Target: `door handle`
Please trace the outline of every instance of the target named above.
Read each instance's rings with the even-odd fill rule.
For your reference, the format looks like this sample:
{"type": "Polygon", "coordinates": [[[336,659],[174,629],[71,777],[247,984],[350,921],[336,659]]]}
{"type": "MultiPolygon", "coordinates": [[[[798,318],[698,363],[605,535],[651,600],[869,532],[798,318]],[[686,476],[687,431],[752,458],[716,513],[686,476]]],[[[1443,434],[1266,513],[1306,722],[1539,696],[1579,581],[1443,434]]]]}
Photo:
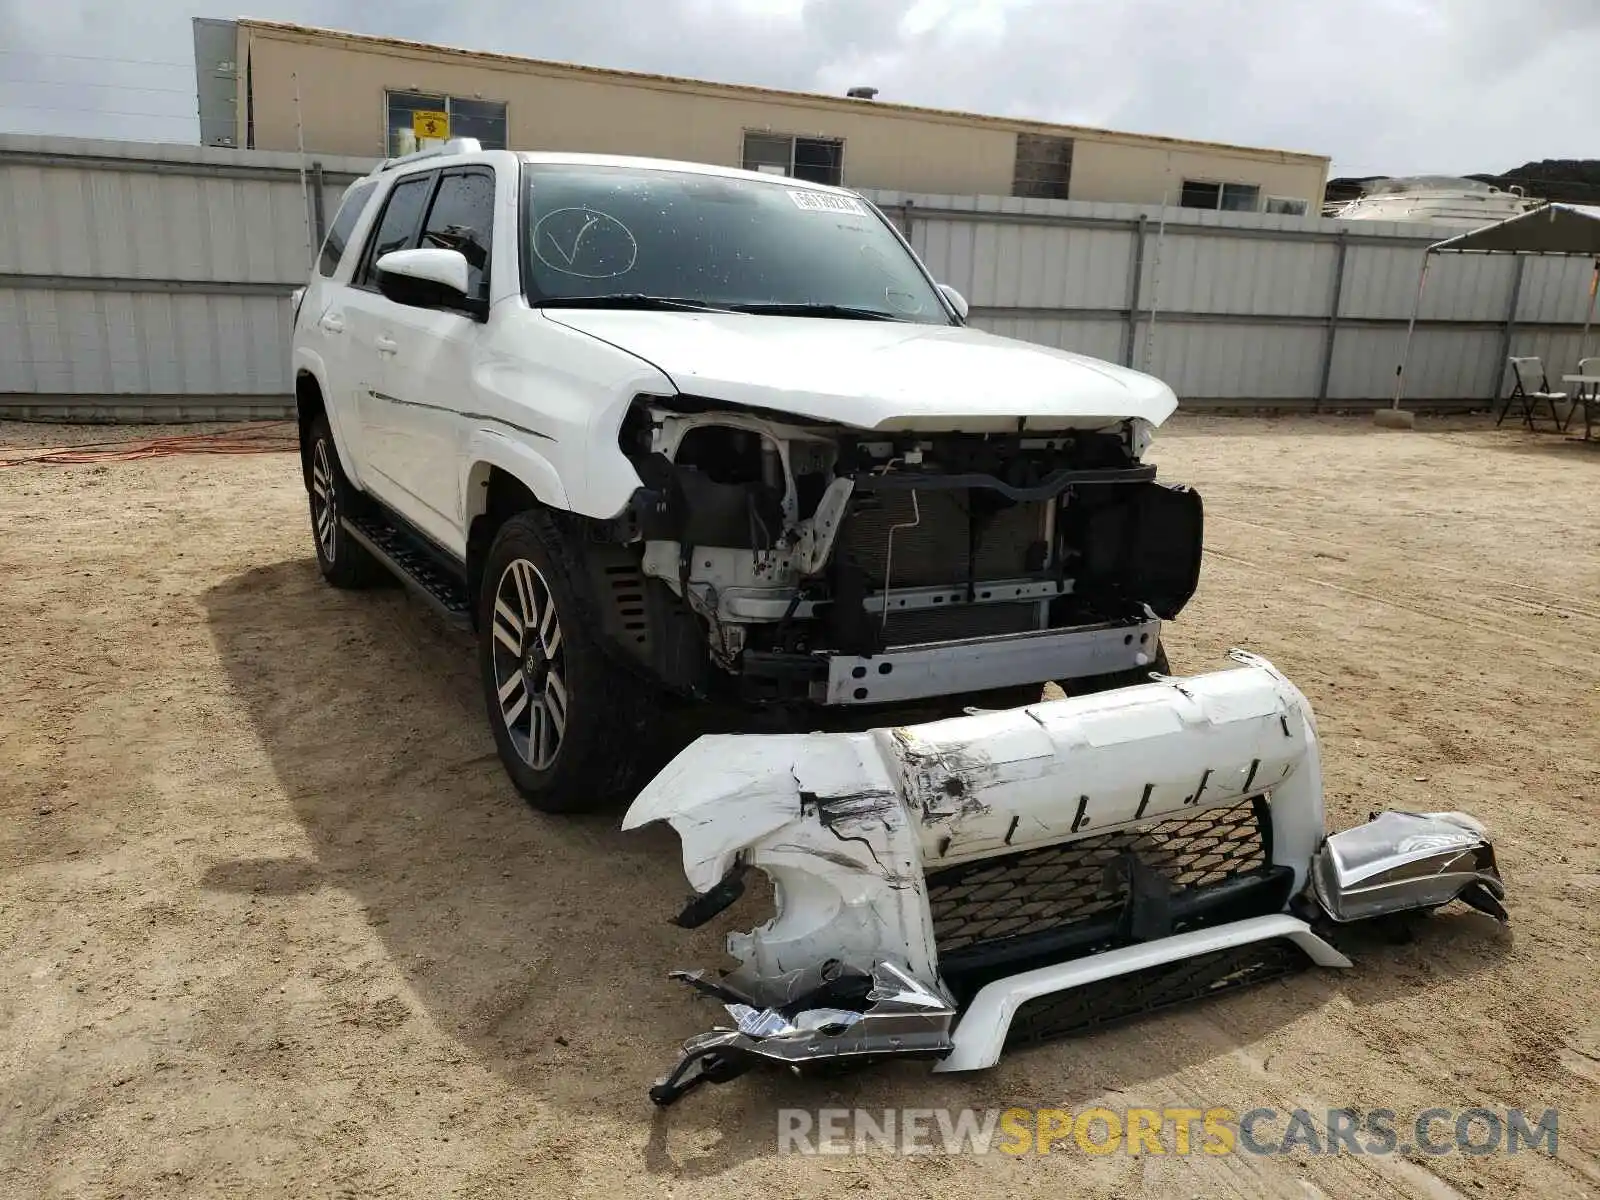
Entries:
{"type": "Polygon", "coordinates": [[[391,338],[380,334],[375,341],[375,346],[378,353],[391,355],[397,353],[399,348],[398,342],[391,338]]]}
{"type": "Polygon", "coordinates": [[[330,333],[342,333],[346,327],[341,316],[333,314],[327,314],[322,317],[319,322],[320,327],[330,333]]]}

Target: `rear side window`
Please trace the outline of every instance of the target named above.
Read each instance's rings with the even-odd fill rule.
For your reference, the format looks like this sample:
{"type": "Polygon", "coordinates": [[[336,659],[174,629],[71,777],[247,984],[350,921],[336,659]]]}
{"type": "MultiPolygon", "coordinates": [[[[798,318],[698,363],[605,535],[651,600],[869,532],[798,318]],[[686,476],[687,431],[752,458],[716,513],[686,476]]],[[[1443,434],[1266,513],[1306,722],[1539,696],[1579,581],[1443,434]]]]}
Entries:
{"type": "Polygon", "coordinates": [[[384,211],[368,244],[358,285],[370,286],[375,262],[387,253],[408,247],[418,228],[435,176],[430,173],[401,180],[391,190],[384,211]]]}
{"type": "Polygon", "coordinates": [[[494,209],[495,181],[491,173],[480,171],[445,174],[434,199],[421,239],[421,246],[459,250],[469,263],[469,296],[486,300],[489,296],[489,263],[494,209]]]}
{"type": "Polygon", "coordinates": [[[351,235],[375,189],[377,180],[361,183],[348,192],[341,204],[322,246],[318,267],[319,274],[329,278],[335,274],[348,244],[351,235]]]}

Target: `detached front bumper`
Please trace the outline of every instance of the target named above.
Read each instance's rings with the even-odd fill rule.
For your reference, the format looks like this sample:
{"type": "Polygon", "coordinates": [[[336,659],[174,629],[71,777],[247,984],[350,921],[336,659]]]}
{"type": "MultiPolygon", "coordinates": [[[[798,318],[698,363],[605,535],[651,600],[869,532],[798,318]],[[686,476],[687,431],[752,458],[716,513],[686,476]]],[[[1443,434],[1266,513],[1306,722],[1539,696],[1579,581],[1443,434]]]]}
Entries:
{"type": "MultiPolygon", "coordinates": [[[[699,1081],[728,1079],[759,1061],[789,1066],[906,1055],[937,1059],[937,1071],[993,1066],[1008,1041],[1038,1041],[1191,1000],[1308,965],[1349,966],[1294,908],[1327,850],[1315,719],[1304,696],[1265,660],[1235,652],[1235,669],[915,726],[851,734],[705,737],[688,747],[641,793],[624,820],[624,829],[667,820],[681,836],[685,870],[696,893],[679,923],[699,925],[736,900],[752,867],[771,878],[778,912],[763,926],[728,938],[738,968],[714,982],[699,974],[684,978],[725,1005],[732,1023],[690,1041],[678,1068],[652,1094],[665,1104],[699,1081]]],[[[1419,872],[1414,843],[1387,890],[1371,886],[1385,871],[1382,846],[1369,837],[1360,843],[1360,881],[1347,868],[1316,870],[1318,897],[1361,885],[1363,910],[1423,907],[1400,881],[1419,872]]],[[[1465,845],[1482,833],[1454,824],[1441,844],[1466,884],[1493,877],[1493,858],[1465,845]]],[[[1434,905],[1449,887],[1436,878],[1425,898],[1434,905]]]]}

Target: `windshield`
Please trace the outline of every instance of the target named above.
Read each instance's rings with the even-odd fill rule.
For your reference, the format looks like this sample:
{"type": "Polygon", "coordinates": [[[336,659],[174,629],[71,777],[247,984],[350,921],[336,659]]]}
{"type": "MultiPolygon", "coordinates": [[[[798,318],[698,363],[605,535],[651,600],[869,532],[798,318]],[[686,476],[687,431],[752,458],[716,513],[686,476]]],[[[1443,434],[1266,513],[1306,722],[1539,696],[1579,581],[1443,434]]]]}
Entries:
{"type": "Polygon", "coordinates": [[[667,299],[685,308],[708,307],[758,312],[782,310],[786,315],[851,316],[946,324],[952,319],[925,275],[884,221],[860,199],[773,182],[632,167],[530,164],[524,167],[522,215],[524,282],[530,302],[573,305],[592,298],[610,306],[667,299]]]}

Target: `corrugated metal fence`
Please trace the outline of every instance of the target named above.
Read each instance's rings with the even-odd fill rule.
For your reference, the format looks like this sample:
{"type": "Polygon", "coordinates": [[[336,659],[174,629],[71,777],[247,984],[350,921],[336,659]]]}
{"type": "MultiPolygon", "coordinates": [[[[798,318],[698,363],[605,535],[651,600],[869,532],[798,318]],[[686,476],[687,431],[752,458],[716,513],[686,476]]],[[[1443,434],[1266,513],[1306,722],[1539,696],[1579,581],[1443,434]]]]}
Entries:
{"type": "Polygon", "coordinates": [[[309,273],[315,222],[331,216],[345,185],[372,164],[364,160],[328,159],[308,165],[304,187],[297,155],[180,146],[0,135],[0,415],[98,420],[198,420],[278,416],[292,409],[289,369],[290,293],[309,273]]]}
{"type": "MultiPolygon", "coordinates": [[[[267,416],[288,411],[288,295],[306,276],[318,231],[365,160],[307,160],[288,154],[0,135],[0,415],[122,420],[267,416]]],[[[935,274],[964,292],[978,327],[1131,365],[1166,378],[1188,407],[1343,408],[1388,402],[1425,245],[1458,231],[1381,223],[993,197],[914,196],[868,193],[903,228],[935,274]]],[[[1433,265],[1407,377],[1407,397],[1439,407],[1483,407],[1503,388],[1507,354],[1540,354],[1555,372],[1576,363],[1591,266],[1586,260],[1445,256],[1433,265]]]]}

